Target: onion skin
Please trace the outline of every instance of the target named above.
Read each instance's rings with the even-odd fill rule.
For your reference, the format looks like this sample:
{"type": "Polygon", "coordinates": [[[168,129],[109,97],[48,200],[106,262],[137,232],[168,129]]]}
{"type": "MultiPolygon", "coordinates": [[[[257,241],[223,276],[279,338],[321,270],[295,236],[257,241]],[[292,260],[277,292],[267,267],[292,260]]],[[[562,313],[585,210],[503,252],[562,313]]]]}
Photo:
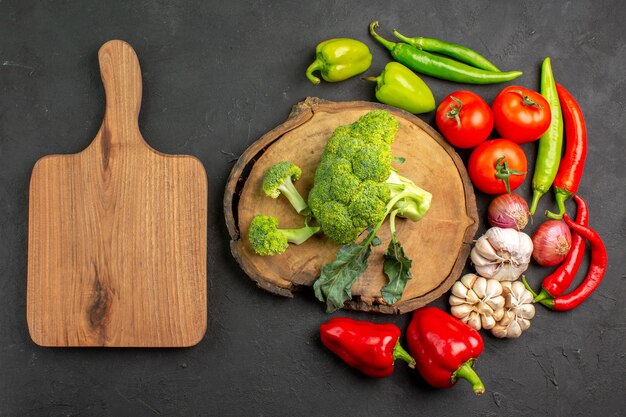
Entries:
{"type": "Polygon", "coordinates": [[[488,208],[488,220],[491,226],[503,228],[512,228],[521,231],[526,227],[529,219],[529,208],[527,202],[519,195],[512,193],[510,194],[503,194],[496,197],[492,200],[488,208]]]}
{"type": "Polygon", "coordinates": [[[563,221],[557,220],[548,220],[539,226],[532,238],[533,242],[533,257],[540,265],[549,267],[558,265],[564,260],[571,247],[571,233],[569,228],[563,221]]]}

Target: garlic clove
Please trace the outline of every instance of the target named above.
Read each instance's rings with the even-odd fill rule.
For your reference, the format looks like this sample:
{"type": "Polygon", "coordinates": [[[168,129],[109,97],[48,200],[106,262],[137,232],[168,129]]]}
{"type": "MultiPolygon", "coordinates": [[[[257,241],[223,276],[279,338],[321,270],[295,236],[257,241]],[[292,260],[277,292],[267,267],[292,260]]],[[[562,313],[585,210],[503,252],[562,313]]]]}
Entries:
{"type": "Polygon", "coordinates": [[[460,281],[456,281],[452,287],[451,291],[453,295],[459,298],[466,299],[467,297],[468,287],[467,287],[460,281]]]}
{"type": "Polygon", "coordinates": [[[507,326],[497,325],[491,329],[492,334],[496,337],[499,338],[506,338],[507,336],[507,326]]]}
{"type": "Polygon", "coordinates": [[[530,304],[523,304],[523,305],[516,307],[515,312],[518,317],[529,320],[533,318],[535,315],[535,309],[534,305],[530,304]]]}
{"type": "Polygon", "coordinates": [[[522,329],[517,321],[512,321],[508,327],[507,332],[507,337],[512,338],[518,338],[522,333],[522,329]]]}
{"type": "Polygon", "coordinates": [[[497,296],[492,298],[485,301],[494,311],[500,310],[504,310],[505,301],[504,297],[500,296],[497,296]]]}
{"type": "Polygon", "coordinates": [[[460,280],[460,281],[466,288],[471,289],[478,278],[479,277],[475,274],[469,273],[470,274],[465,274],[460,280]]]}
{"type": "Polygon", "coordinates": [[[481,300],[479,296],[475,293],[473,289],[469,289],[467,293],[466,300],[467,303],[472,304],[476,304],[480,302],[481,300]]]}
{"type": "Polygon", "coordinates": [[[462,304],[455,306],[451,307],[451,313],[454,317],[461,318],[466,316],[473,312],[474,312],[474,308],[471,305],[467,304],[462,304]]]}
{"type": "Polygon", "coordinates": [[[482,328],[487,329],[492,329],[496,324],[496,322],[494,318],[490,315],[481,315],[481,322],[482,328]]]}
{"type": "Polygon", "coordinates": [[[502,287],[501,283],[498,281],[493,279],[489,279],[488,281],[487,279],[487,285],[485,293],[486,297],[491,298],[501,295],[503,290],[502,287]]]}
{"type": "Polygon", "coordinates": [[[481,329],[481,323],[480,316],[477,312],[473,311],[469,316],[466,324],[468,325],[477,331],[481,329]]]}
{"type": "Polygon", "coordinates": [[[475,311],[482,315],[486,315],[490,316],[493,315],[494,311],[486,302],[479,302],[476,306],[475,311]]]}
{"type": "Polygon", "coordinates": [[[495,321],[499,322],[503,319],[506,310],[504,308],[500,308],[495,310],[494,311],[493,317],[495,321]]]}
{"type": "Polygon", "coordinates": [[[522,331],[526,331],[530,326],[531,323],[530,320],[518,318],[517,322],[522,330],[522,331]]]}
{"type": "Polygon", "coordinates": [[[460,298],[454,295],[451,295],[449,298],[449,304],[452,306],[456,306],[461,305],[466,303],[466,301],[464,298],[460,298]]]}
{"type": "Polygon", "coordinates": [[[472,285],[472,289],[480,299],[484,299],[486,295],[487,284],[487,280],[486,279],[482,277],[478,277],[475,281],[473,287],[472,285]]]}

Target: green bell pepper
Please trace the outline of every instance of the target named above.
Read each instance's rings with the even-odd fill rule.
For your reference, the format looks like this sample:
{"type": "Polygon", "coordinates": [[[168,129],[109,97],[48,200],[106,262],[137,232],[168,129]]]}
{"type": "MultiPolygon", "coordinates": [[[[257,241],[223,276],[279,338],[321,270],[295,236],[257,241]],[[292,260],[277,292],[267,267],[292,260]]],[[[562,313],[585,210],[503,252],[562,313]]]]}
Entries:
{"type": "Polygon", "coordinates": [[[396,62],[389,62],[385,67],[382,73],[377,77],[367,77],[362,79],[369,81],[373,81],[377,83],[376,90],[376,97],[380,102],[403,109],[411,113],[418,114],[433,111],[435,108],[435,102],[432,92],[423,80],[408,68],[401,64],[396,62]]]}
{"type": "Polygon", "coordinates": [[[317,45],[316,50],[316,60],[307,68],[306,73],[307,78],[315,85],[320,84],[320,79],[312,74],[313,72],[319,70],[323,79],[329,82],[335,82],[342,81],[366,71],[370,66],[372,60],[372,56],[367,45],[359,41],[348,38],[335,38],[324,41],[317,45]]]}

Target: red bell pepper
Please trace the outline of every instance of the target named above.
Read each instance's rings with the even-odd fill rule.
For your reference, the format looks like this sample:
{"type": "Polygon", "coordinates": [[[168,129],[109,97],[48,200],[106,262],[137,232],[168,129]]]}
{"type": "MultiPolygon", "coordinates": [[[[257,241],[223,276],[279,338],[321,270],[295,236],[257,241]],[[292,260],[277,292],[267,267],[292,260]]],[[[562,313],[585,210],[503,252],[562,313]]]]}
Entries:
{"type": "Polygon", "coordinates": [[[410,353],[416,360],[417,369],[425,380],[431,385],[437,388],[448,388],[455,384],[459,378],[465,379],[472,384],[474,393],[480,395],[484,393],[484,385],[472,367],[475,361],[483,349],[483,340],[478,332],[442,310],[432,307],[424,307],[415,311],[407,331],[407,341],[410,353]]]}
{"type": "Polygon", "coordinates": [[[399,328],[392,324],[379,324],[347,318],[334,318],[320,326],[321,341],[329,349],[335,353],[351,366],[372,377],[387,377],[394,371],[394,360],[399,359],[406,361],[411,367],[415,367],[415,361],[402,347],[399,342],[401,332],[399,328]]]}

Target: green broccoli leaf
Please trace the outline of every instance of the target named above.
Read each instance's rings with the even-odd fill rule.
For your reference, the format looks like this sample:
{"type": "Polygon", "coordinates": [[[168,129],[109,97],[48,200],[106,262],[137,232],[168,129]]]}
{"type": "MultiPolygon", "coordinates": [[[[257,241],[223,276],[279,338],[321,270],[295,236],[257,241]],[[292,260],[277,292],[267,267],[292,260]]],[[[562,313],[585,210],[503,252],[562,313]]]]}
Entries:
{"type": "Polygon", "coordinates": [[[412,276],[410,270],[412,262],[406,255],[402,246],[394,234],[393,237],[384,253],[384,264],[383,269],[389,280],[388,284],[383,287],[381,292],[384,300],[389,304],[393,304],[401,298],[407,282],[412,276]]]}
{"type": "Polygon", "coordinates": [[[353,284],[366,269],[368,265],[368,260],[371,250],[370,245],[375,235],[375,231],[370,230],[368,235],[362,242],[342,246],[337,253],[335,260],[322,268],[320,276],[315,282],[313,287],[317,298],[321,301],[327,304],[327,312],[332,312],[343,307],[346,300],[352,299],[351,289],[353,284]]]}

